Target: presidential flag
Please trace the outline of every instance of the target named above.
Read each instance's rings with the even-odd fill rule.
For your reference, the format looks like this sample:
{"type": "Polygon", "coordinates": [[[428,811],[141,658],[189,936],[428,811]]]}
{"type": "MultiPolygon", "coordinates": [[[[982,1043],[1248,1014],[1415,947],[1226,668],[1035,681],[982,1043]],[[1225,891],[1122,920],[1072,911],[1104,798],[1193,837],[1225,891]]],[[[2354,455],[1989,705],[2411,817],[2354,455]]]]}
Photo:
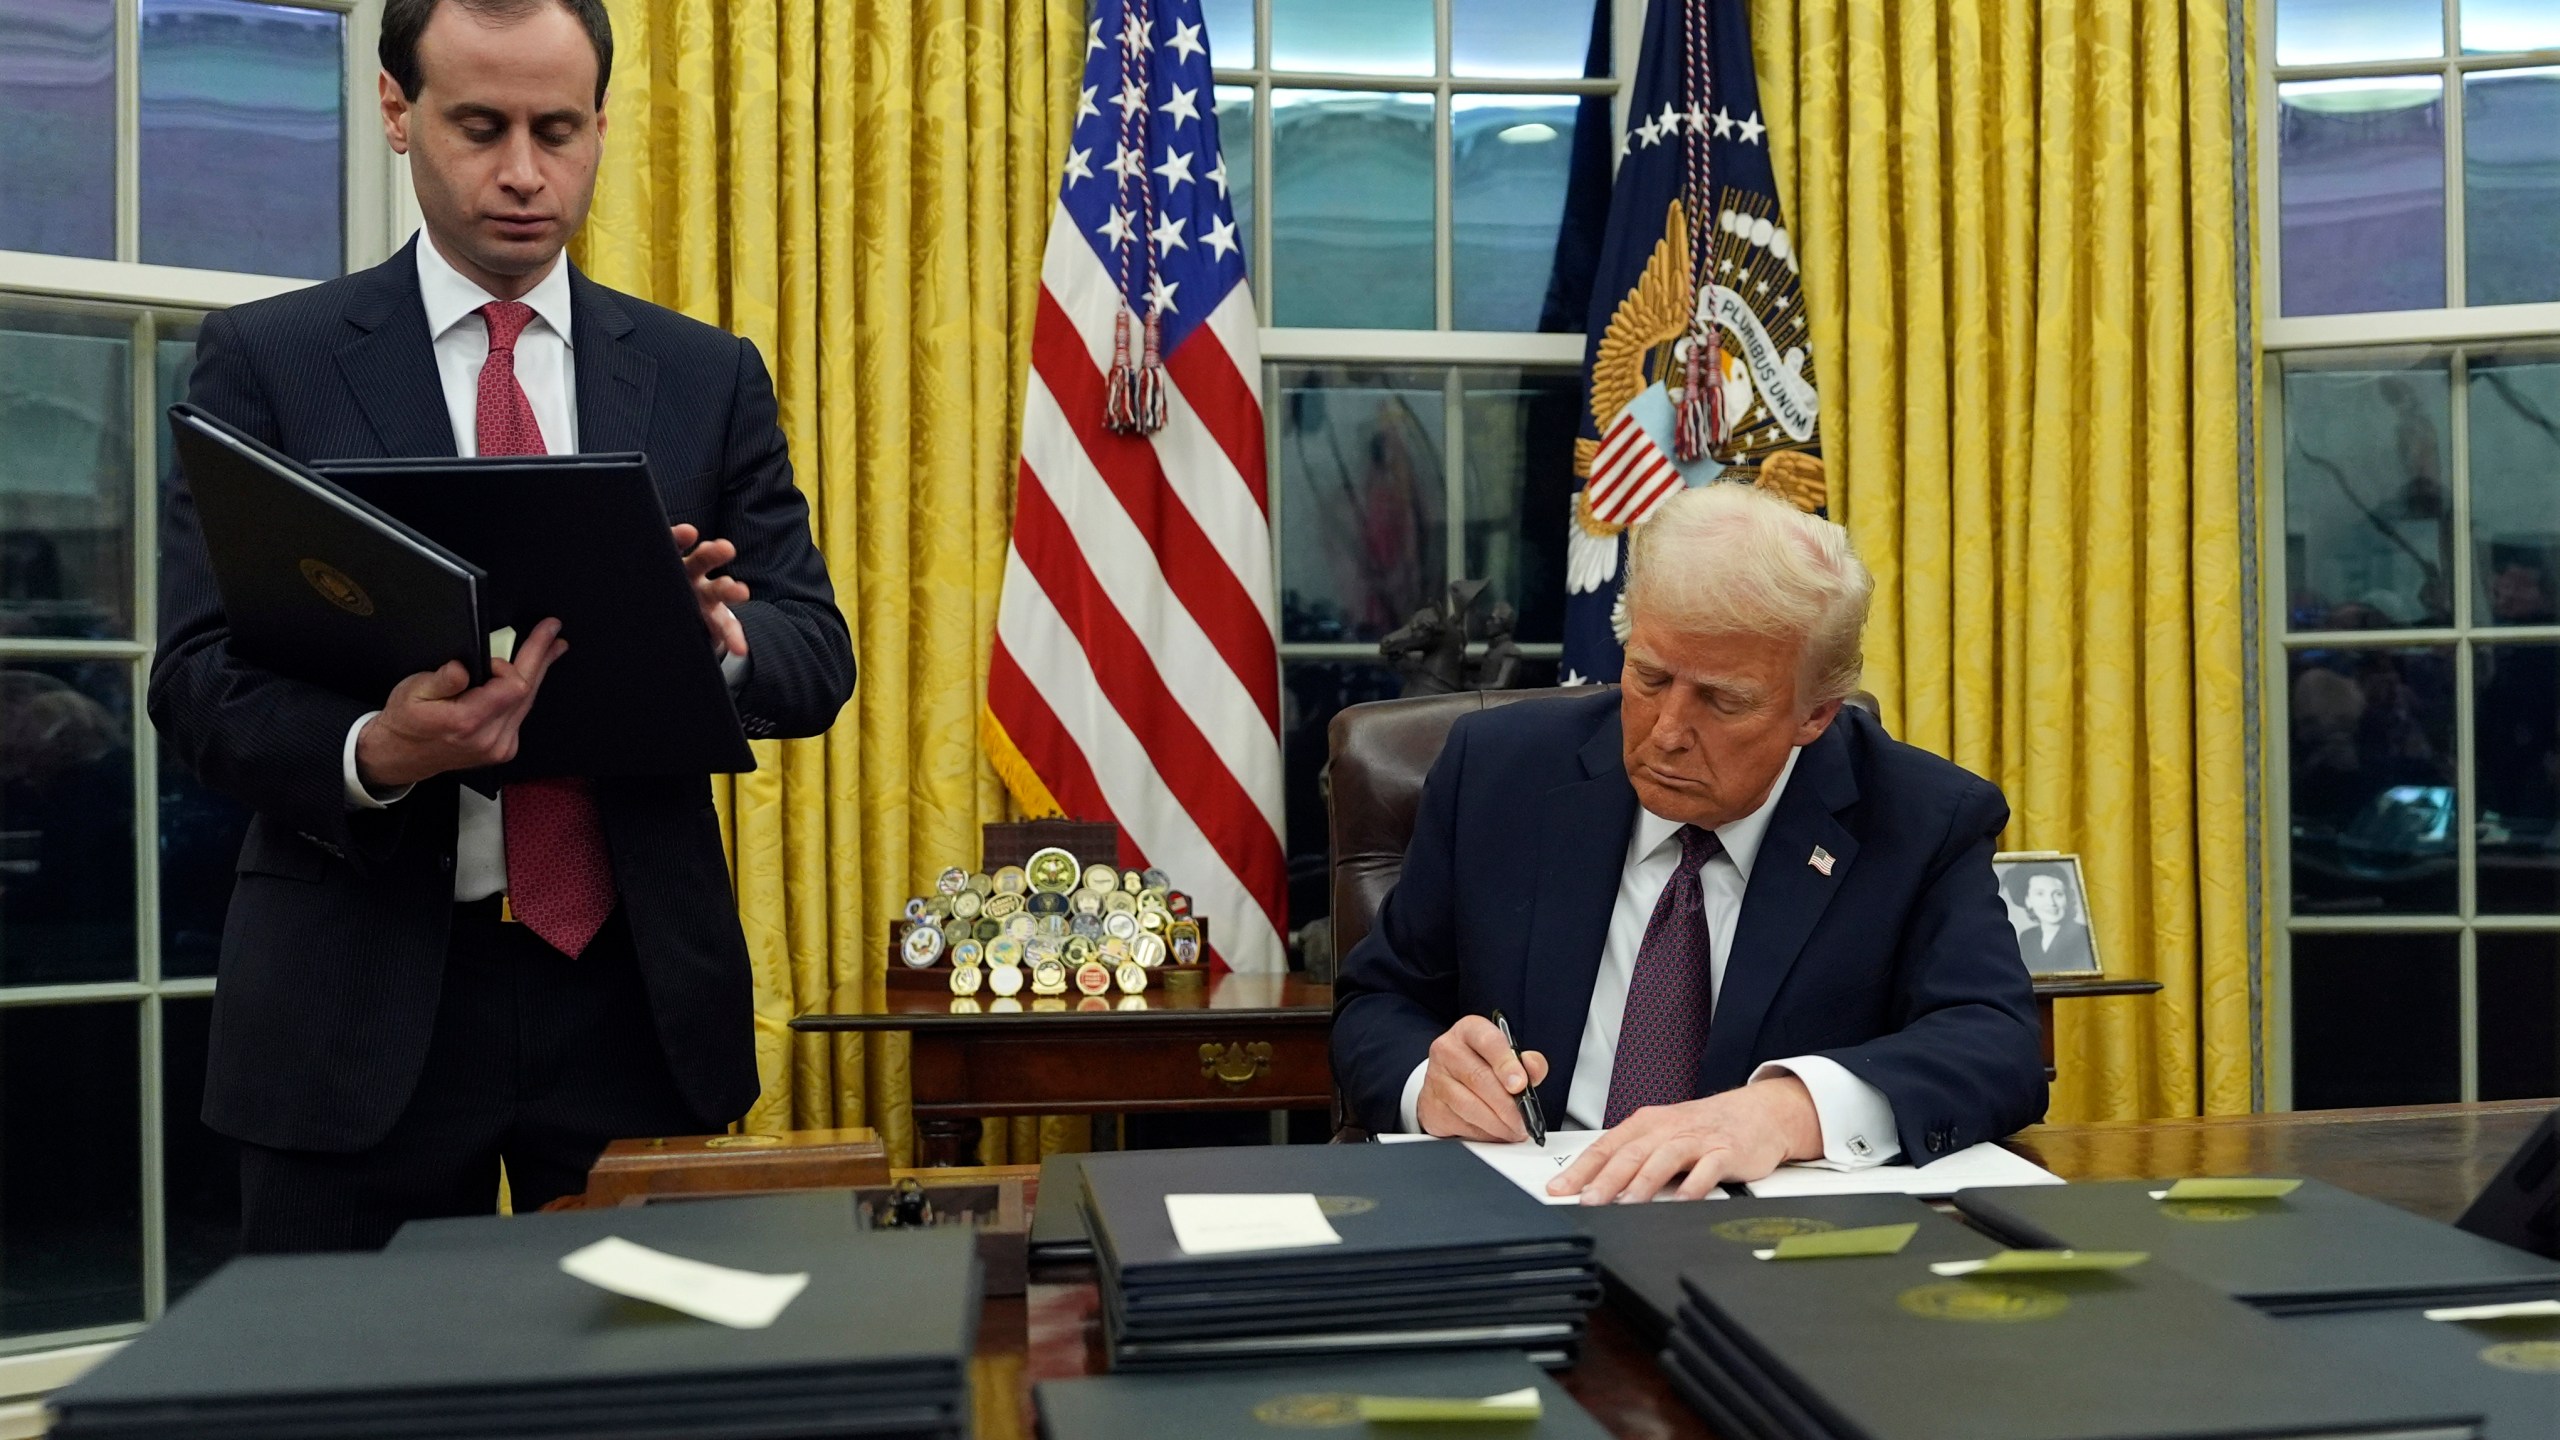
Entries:
{"type": "Polygon", "coordinates": [[[1561,668],[1566,682],[1615,680],[1623,660],[1616,608],[1623,582],[1625,535],[1683,486],[1746,479],[1778,490],[1811,511],[1824,505],[1810,331],[1798,282],[1799,259],[1779,208],[1742,0],[1652,0],[1588,315],[1584,407],[1574,463],[1580,487],[1568,528],[1566,619],[1561,668]]]}
{"type": "Polygon", "coordinates": [[[981,735],[995,767],[1025,812],[1118,822],[1123,866],[1161,868],[1208,919],[1214,961],[1241,971],[1285,970],[1285,892],[1275,609],[1255,315],[1215,120],[1211,62],[1198,0],[1093,0],[1079,101],[1045,253],[1023,423],[1014,530],[1008,552],[981,735]]]}

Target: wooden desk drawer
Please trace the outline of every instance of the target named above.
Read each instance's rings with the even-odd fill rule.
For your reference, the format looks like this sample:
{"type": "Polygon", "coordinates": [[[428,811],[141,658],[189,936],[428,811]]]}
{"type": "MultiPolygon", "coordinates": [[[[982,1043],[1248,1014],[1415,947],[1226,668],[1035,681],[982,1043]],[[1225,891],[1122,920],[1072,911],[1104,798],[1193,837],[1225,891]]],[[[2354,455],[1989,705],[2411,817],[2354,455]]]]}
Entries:
{"type": "Polygon", "coordinates": [[[916,1032],[911,1052],[912,1095],[917,1110],[966,1111],[983,1114],[1228,1108],[1263,1109],[1323,1107],[1332,1101],[1327,1034],[1319,1027],[1203,1026],[1142,1035],[1099,1037],[946,1037],[916,1032]]]}

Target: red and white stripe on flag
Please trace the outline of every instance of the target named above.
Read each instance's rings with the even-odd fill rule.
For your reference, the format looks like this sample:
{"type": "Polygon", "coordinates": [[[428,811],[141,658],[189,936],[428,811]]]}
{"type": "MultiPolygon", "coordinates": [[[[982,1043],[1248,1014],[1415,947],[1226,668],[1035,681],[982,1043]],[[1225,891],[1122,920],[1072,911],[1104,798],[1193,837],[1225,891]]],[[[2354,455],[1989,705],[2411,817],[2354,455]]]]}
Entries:
{"type": "Polygon", "coordinates": [[[1214,960],[1240,972],[1285,970],[1286,881],[1278,717],[1279,683],[1256,321],[1248,287],[1236,283],[1164,358],[1167,422],[1152,434],[1115,434],[1103,421],[1121,291],[1063,204],[1054,212],[1033,333],[1014,528],[1006,565],[981,735],[995,766],[1026,812],[1116,821],[1123,834],[1122,864],[1160,867],[1208,919],[1214,960]]]}
{"type": "Polygon", "coordinates": [[[1637,524],[1685,484],[1669,453],[1643,426],[1630,406],[1609,426],[1594,457],[1585,493],[1592,516],[1601,522],[1623,526],[1637,524]]]}

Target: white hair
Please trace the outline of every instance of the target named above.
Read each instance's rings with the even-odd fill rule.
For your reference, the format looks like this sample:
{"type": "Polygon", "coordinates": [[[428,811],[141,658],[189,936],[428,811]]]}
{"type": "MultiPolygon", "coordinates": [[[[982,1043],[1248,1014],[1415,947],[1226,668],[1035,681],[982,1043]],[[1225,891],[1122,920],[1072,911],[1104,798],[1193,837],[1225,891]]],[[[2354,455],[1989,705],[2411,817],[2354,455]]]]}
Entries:
{"type": "Polygon", "coordinates": [[[1617,628],[1623,644],[1635,611],[1683,632],[1735,632],[1791,638],[1800,642],[1808,707],[1843,700],[1857,691],[1863,666],[1862,637],[1874,583],[1841,526],[1803,511],[1781,496],[1745,483],[1713,483],[1679,492],[1631,532],[1617,628]]]}

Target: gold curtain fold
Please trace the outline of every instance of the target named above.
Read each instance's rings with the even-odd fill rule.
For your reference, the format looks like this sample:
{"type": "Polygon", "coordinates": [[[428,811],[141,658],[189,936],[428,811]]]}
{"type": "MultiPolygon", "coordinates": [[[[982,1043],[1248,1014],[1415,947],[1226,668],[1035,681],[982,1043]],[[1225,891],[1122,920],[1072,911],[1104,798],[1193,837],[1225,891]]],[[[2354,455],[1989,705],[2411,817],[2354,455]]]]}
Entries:
{"type": "Polygon", "coordinates": [[[2244,750],[2239,392],[2232,96],[2236,66],[2227,0],[2088,5],[2078,0],[1753,0],[1756,57],[1779,184],[1802,251],[1835,505],[1879,582],[1868,640],[1869,681],[1897,734],[1999,782],[2014,808],[2008,845],[2081,854],[2102,958],[2110,973],[2159,979],[2160,995],[2060,1005],[2054,1120],[2247,1111],[2252,1079],[2244,750]]]}
{"type": "MultiPolygon", "coordinates": [[[[1004,792],[974,746],[1005,549],[1039,266],[1084,49],[1083,6],[1069,0],[610,0],[617,49],[600,185],[575,257],[593,278],[753,339],[775,377],[783,428],[861,665],[856,698],[827,735],[758,745],[759,770],[716,786],[754,972],[762,1095],[744,1122],[749,1131],[872,1124],[902,1164],[915,1155],[904,1038],[793,1036],[792,1015],[882,999],[886,923],[931,871],[978,852],[980,823],[1006,817],[1004,792]]],[[[989,1123],[982,1150],[991,1163],[1082,1143],[1081,1120],[989,1123]]]]}

